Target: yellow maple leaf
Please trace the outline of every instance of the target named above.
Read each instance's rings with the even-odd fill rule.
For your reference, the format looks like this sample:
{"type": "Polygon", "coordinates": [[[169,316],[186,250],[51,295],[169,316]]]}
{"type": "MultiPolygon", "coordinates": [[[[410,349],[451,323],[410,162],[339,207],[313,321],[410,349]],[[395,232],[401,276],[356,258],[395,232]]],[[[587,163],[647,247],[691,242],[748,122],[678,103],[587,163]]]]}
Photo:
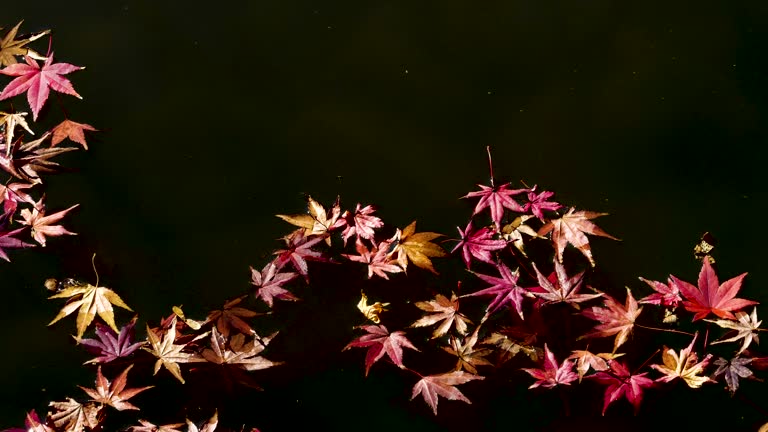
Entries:
{"type": "Polygon", "coordinates": [[[665,375],[656,381],[668,382],[678,378],[683,379],[690,388],[700,388],[704,383],[713,381],[708,377],[699,375],[709,363],[712,355],[708,353],[699,363],[696,353],[692,351],[698,334],[696,334],[688,347],[681,350],[679,355],[672,349],[670,349],[665,346],[662,354],[663,365],[654,364],[650,366],[665,375]]]}
{"type": "Polygon", "coordinates": [[[415,233],[416,221],[414,221],[401,231],[398,229],[393,239],[396,245],[392,252],[396,257],[397,262],[405,271],[409,261],[420,268],[425,269],[437,274],[429,257],[444,257],[448,254],[438,245],[431,242],[436,238],[442,236],[442,234],[431,232],[415,233]]]}
{"type": "Polygon", "coordinates": [[[29,56],[37,60],[44,60],[47,58],[42,56],[36,52],[26,47],[25,45],[49,33],[51,30],[46,30],[22,39],[15,39],[19,28],[23,21],[21,21],[16,25],[0,40],[0,66],[8,66],[17,63],[15,56],[29,56]]]}
{"type": "Polygon", "coordinates": [[[386,311],[385,307],[391,303],[384,303],[376,302],[370,305],[367,304],[367,297],[361,290],[361,295],[362,297],[357,306],[361,313],[368,319],[377,324],[380,323],[379,313],[386,311]]]}
{"type": "Polygon", "coordinates": [[[119,333],[114,321],[114,314],[112,305],[118,306],[127,310],[132,311],[123,301],[118,295],[108,288],[95,286],[87,283],[82,284],[76,284],[63,289],[55,295],[49,297],[49,299],[60,298],[70,298],[59,313],[48,325],[54,324],[55,322],[79,309],[76,321],[77,329],[77,334],[76,338],[79,340],[88,326],[89,326],[97,314],[117,333],[119,333]]]}
{"type": "MultiPolygon", "coordinates": [[[[295,226],[302,228],[305,236],[320,235],[328,235],[331,228],[335,225],[339,218],[341,213],[339,196],[329,211],[326,211],[324,207],[310,196],[308,196],[308,214],[286,215],[277,214],[276,216],[295,226]]],[[[326,242],[330,247],[331,243],[330,237],[326,237],[326,242]]]]}

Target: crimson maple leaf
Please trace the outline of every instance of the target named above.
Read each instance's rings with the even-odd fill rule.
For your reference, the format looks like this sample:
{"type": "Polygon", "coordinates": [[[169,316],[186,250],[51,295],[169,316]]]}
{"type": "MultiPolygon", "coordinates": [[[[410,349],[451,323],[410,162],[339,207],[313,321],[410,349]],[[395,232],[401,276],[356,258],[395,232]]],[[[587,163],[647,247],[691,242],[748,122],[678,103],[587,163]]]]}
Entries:
{"type": "Polygon", "coordinates": [[[149,386],[138,388],[125,389],[127,382],[127,374],[134,365],[130,365],[111,383],[101,374],[101,366],[97,368],[96,389],[85,388],[80,386],[95,402],[111,406],[120,411],[127,410],[138,410],[139,408],[126,401],[141,392],[155,386],[149,386]]]}
{"type": "Polygon", "coordinates": [[[17,63],[0,70],[0,74],[17,77],[8,84],[0,94],[0,100],[2,100],[27,92],[27,98],[35,121],[48,97],[50,89],[83,99],[74,89],[70,81],[62,76],[85,68],[66,63],[53,63],[53,52],[41,66],[31,57],[25,56],[26,64],[17,63]]]}
{"type": "MultiPolygon", "coordinates": [[[[356,235],[358,239],[364,239],[373,240],[375,234],[374,230],[383,226],[384,224],[382,220],[373,214],[375,210],[374,206],[370,205],[363,207],[358,202],[354,213],[350,213],[347,209],[341,217],[345,221],[347,225],[342,234],[343,241],[345,246],[349,238],[356,235]]],[[[341,226],[338,222],[333,225],[341,226]]]]}
{"type": "Polygon", "coordinates": [[[505,240],[501,240],[493,239],[494,231],[486,227],[475,230],[474,231],[471,220],[463,231],[457,226],[461,239],[451,252],[452,253],[461,248],[462,252],[462,257],[468,269],[470,268],[471,260],[473,257],[479,260],[490,264],[494,263],[490,253],[491,251],[503,249],[507,244],[505,240]]]}
{"type": "Polygon", "coordinates": [[[471,192],[461,198],[481,197],[474,210],[473,216],[478,214],[486,208],[490,208],[491,218],[498,228],[502,219],[505,208],[515,212],[523,213],[527,210],[511,197],[528,191],[528,189],[509,189],[509,182],[499,186],[491,186],[477,185],[482,189],[479,191],[471,192]]]}
{"type": "Polygon", "coordinates": [[[542,221],[545,220],[543,212],[544,210],[549,211],[555,211],[563,207],[560,203],[547,200],[555,194],[549,191],[544,191],[538,194],[535,191],[537,186],[536,185],[529,190],[527,195],[529,202],[525,204],[525,210],[530,212],[542,221]]]}
{"type": "Polygon", "coordinates": [[[56,126],[51,130],[52,136],[51,147],[55,146],[66,138],[69,138],[70,140],[83,146],[84,150],[88,150],[87,142],[85,138],[84,131],[99,131],[90,125],[76,122],[66,119],[56,126]]]}
{"type": "Polygon", "coordinates": [[[133,342],[135,332],[134,328],[137,319],[136,315],[128,324],[122,327],[116,338],[115,333],[109,326],[96,322],[96,335],[98,339],[80,339],[79,344],[85,346],[86,350],[99,356],[85,363],[107,363],[119,358],[127,357],[144,345],[144,342],[133,342]]]}
{"type": "Polygon", "coordinates": [[[46,244],[46,236],[60,236],[65,234],[72,235],[76,235],[76,233],[68,231],[61,225],[50,225],[60,220],[71,210],[80,205],[76,204],[69,208],[50,215],[45,216],[45,207],[43,203],[43,197],[36,204],[34,208],[31,212],[27,209],[23,209],[20,214],[23,219],[19,221],[21,224],[31,226],[32,235],[35,240],[44,247],[46,244]]]}
{"type": "Polygon", "coordinates": [[[554,303],[565,302],[571,304],[583,302],[602,296],[602,293],[590,294],[577,294],[582,285],[584,272],[579,273],[569,278],[563,265],[558,260],[554,260],[555,272],[548,278],[543,276],[534,262],[533,267],[537,275],[537,279],[540,286],[536,287],[530,289],[533,295],[537,296],[547,301],[547,303],[554,303]]]}
{"type": "Polygon", "coordinates": [[[640,277],[639,279],[649,285],[656,292],[640,300],[639,303],[659,305],[676,308],[682,300],[680,296],[680,291],[678,287],[670,277],[667,284],[654,280],[650,280],[640,277]]]}
{"type": "Polygon", "coordinates": [[[521,369],[538,380],[528,387],[531,389],[538,387],[553,388],[559,385],[568,385],[575,380],[579,379],[579,375],[573,371],[574,364],[572,360],[565,359],[562,364],[558,365],[557,361],[554,355],[548,348],[547,344],[545,344],[544,352],[545,356],[543,369],[525,368],[521,369]]]}
{"type": "Polygon", "coordinates": [[[563,262],[563,252],[568,243],[572,244],[575,247],[588,259],[592,267],[596,266],[592,256],[590,244],[588,239],[585,234],[589,234],[601,236],[616,240],[620,240],[608,234],[589,220],[608,214],[588,211],[581,211],[575,212],[575,208],[571,208],[567,213],[560,218],[551,220],[541,227],[538,234],[543,236],[552,231],[552,239],[556,248],[558,261],[563,262]]]}
{"type": "Polygon", "coordinates": [[[474,380],[481,380],[485,377],[471,374],[463,371],[452,372],[424,377],[414,385],[412,393],[411,400],[421,394],[425,401],[432,409],[434,414],[437,415],[438,396],[441,396],[449,400],[461,400],[471,405],[471,401],[454,386],[456,386],[474,380]]]}
{"type": "Polygon", "coordinates": [[[513,305],[522,320],[523,318],[522,305],[523,295],[530,295],[526,290],[518,286],[519,271],[512,272],[504,263],[499,263],[496,267],[500,274],[501,278],[476,273],[472,272],[480,279],[492,285],[491,287],[469,294],[463,295],[462,297],[486,295],[495,295],[494,299],[487,307],[487,313],[491,314],[505,306],[513,305]]]}
{"type": "Polygon", "coordinates": [[[703,318],[712,313],[721,318],[735,320],[733,312],[750,305],[758,304],[758,302],[734,297],[740,289],[744,278],[747,274],[746,272],[720,284],[708,258],[702,258],[703,265],[698,278],[698,288],[673,276],[669,276],[677,286],[687,301],[682,302],[685,309],[694,313],[693,322],[703,318]]]}
{"type": "Polygon", "coordinates": [[[305,236],[303,229],[299,229],[285,238],[287,248],[275,251],[274,254],[277,255],[277,265],[281,267],[290,261],[293,266],[304,278],[308,283],[308,266],[306,260],[311,260],[324,261],[321,252],[313,250],[310,248],[324,239],[322,236],[309,239],[305,236]]]}
{"type": "Polygon", "coordinates": [[[271,308],[273,305],[273,299],[295,301],[299,299],[286,289],[281,286],[295,278],[299,275],[293,272],[280,272],[280,267],[277,266],[275,262],[269,262],[260,273],[252,267],[250,267],[252,278],[251,284],[257,287],[255,298],[260,298],[271,308]]]}
{"type": "Polygon", "coordinates": [[[623,396],[633,405],[635,414],[637,414],[642,401],[643,389],[651,387],[654,381],[646,377],[647,373],[635,374],[631,374],[627,367],[623,364],[615,360],[609,360],[610,371],[601,371],[589,377],[607,386],[604,397],[604,406],[602,412],[603,416],[608,406],[619,399],[623,396]]]}
{"type": "Polygon", "coordinates": [[[13,237],[15,235],[26,229],[26,227],[22,227],[11,231],[0,231],[0,258],[10,262],[9,257],[3,249],[6,248],[19,248],[34,247],[34,244],[24,242],[18,239],[13,237]]]}
{"type": "Polygon", "coordinates": [[[403,369],[403,347],[419,351],[405,336],[404,331],[396,331],[390,333],[386,327],[382,325],[364,325],[360,327],[369,333],[349,343],[343,350],[346,350],[353,347],[368,347],[365,363],[367,376],[371,366],[386,354],[393,363],[403,369]]]}
{"type": "Polygon", "coordinates": [[[635,321],[641,312],[643,307],[638,308],[638,303],[634,298],[628,286],[627,291],[626,305],[622,306],[619,302],[607,295],[604,296],[604,308],[600,307],[593,307],[584,311],[583,315],[589,318],[601,322],[591,332],[578,338],[603,337],[616,335],[614,343],[613,353],[626,341],[634,326],[635,321]]]}

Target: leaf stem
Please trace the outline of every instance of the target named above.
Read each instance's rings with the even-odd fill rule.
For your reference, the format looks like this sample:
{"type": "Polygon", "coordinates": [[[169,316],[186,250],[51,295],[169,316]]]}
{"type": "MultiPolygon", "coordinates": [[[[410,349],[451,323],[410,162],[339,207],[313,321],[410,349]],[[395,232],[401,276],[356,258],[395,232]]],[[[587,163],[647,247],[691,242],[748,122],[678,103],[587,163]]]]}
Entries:
{"type": "Polygon", "coordinates": [[[653,327],[642,325],[635,323],[635,327],[651,330],[674,333],[683,334],[690,336],[694,336],[694,334],[689,332],[682,331],[680,330],[668,329],[653,327]]]}
{"type": "Polygon", "coordinates": [[[650,356],[637,368],[631,374],[631,375],[635,375],[637,371],[642,370],[642,369],[661,349],[659,348],[650,356]]]}
{"type": "Polygon", "coordinates": [[[490,179],[490,184],[492,188],[495,187],[494,182],[494,177],[491,152],[490,147],[491,146],[486,146],[486,150],[487,152],[489,165],[490,179]]]}

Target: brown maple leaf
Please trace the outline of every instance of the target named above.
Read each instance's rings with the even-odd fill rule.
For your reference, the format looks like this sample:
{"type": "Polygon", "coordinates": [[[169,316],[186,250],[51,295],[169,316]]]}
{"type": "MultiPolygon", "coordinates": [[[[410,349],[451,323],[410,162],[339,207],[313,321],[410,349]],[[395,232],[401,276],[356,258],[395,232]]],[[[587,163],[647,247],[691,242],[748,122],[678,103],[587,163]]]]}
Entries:
{"type": "Polygon", "coordinates": [[[585,234],[597,235],[617,240],[621,240],[608,234],[589,220],[608,214],[588,211],[581,211],[575,212],[575,208],[571,208],[567,213],[560,218],[551,220],[539,229],[538,233],[541,237],[552,231],[552,240],[555,245],[557,254],[557,260],[562,263],[563,259],[563,252],[568,243],[572,244],[575,247],[588,259],[592,267],[596,266],[592,256],[590,244],[588,239],[585,234]]]}
{"type": "Polygon", "coordinates": [[[15,56],[28,56],[38,60],[45,60],[45,57],[27,47],[27,44],[38,39],[43,36],[50,33],[49,29],[20,39],[16,39],[19,28],[23,21],[21,21],[9,31],[0,42],[0,66],[9,66],[17,63],[15,56]]]}
{"type": "Polygon", "coordinates": [[[155,386],[126,389],[127,381],[127,374],[133,366],[131,363],[111,384],[102,374],[100,365],[97,370],[96,389],[91,389],[80,386],[94,401],[102,404],[111,406],[119,411],[128,410],[138,410],[139,408],[126,401],[143,391],[155,386]]]}
{"type": "Polygon", "coordinates": [[[616,334],[613,350],[613,354],[626,341],[634,326],[635,321],[641,312],[643,307],[638,307],[638,303],[634,298],[629,288],[627,286],[627,295],[625,307],[608,295],[604,295],[604,308],[600,307],[593,307],[582,312],[583,315],[589,318],[601,322],[591,332],[578,338],[605,337],[616,334]]]}
{"type": "Polygon", "coordinates": [[[442,321],[442,323],[434,330],[432,338],[436,338],[445,335],[453,325],[459,333],[463,335],[467,334],[467,323],[472,323],[466,316],[458,312],[459,304],[458,297],[453,293],[451,300],[439,293],[434,300],[425,302],[416,302],[415,306],[423,310],[432,313],[422,317],[411,325],[411,327],[421,327],[430,326],[442,321]]]}
{"type": "Polygon", "coordinates": [[[421,394],[425,401],[432,409],[434,414],[437,415],[438,398],[441,396],[449,400],[460,400],[465,402],[471,404],[470,400],[455,387],[456,386],[474,380],[481,380],[485,377],[475,375],[462,371],[454,371],[448,373],[426,376],[416,383],[413,388],[411,400],[421,394]]]}
{"type": "Polygon", "coordinates": [[[576,359],[576,369],[579,374],[579,383],[589,370],[590,368],[597,372],[609,370],[608,360],[612,360],[624,355],[624,354],[603,353],[595,354],[587,350],[573,350],[571,355],[566,359],[576,359]]]}
{"type": "Polygon", "coordinates": [[[54,172],[56,167],[60,164],[49,160],[57,155],[78,149],[74,147],[38,148],[51,134],[47,133],[40,138],[30,142],[19,144],[12,144],[4,143],[0,144],[0,167],[7,172],[15,177],[32,184],[39,184],[43,183],[40,173],[47,173],[54,172]]]}
{"type": "Polygon", "coordinates": [[[98,417],[101,407],[91,402],[84,405],[69,397],[67,401],[59,402],[52,402],[48,404],[56,411],[52,413],[50,411],[47,418],[54,423],[54,427],[61,428],[64,432],[83,432],[86,426],[90,431],[96,429],[101,422],[98,417]]]}
{"type": "Polygon", "coordinates": [[[155,425],[148,421],[141,419],[138,422],[142,425],[138,426],[134,426],[130,427],[130,431],[135,432],[182,432],[178,428],[185,425],[184,423],[167,424],[159,426],[155,425]]]}
{"type": "MultiPolygon", "coordinates": [[[[169,326],[162,338],[157,334],[147,325],[147,339],[151,348],[143,347],[141,348],[155,355],[158,359],[155,364],[154,369],[154,375],[158,372],[162,365],[175,377],[182,383],[186,383],[182,377],[179,363],[200,362],[206,361],[195,354],[182,351],[188,344],[174,344],[176,337],[176,318],[175,314],[172,318],[169,326]]],[[[192,340],[197,340],[208,335],[206,332],[192,340]]]]}
{"type": "Polygon", "coordinates": [[[226,338],[228,338],[232,329],[234,329],[242,333],[249,335],[255,333],[251,327],[243,318],[252,318],[260,314],[237,305],[248,296],[244,295],[233,300],[226,302],[221,310],[212,311],[207,318],[207,322],[215,322],[216,329],[226,338]]]}
{"type": "Polygon", "coordinates": [[[229,349],[227,346],[227,338],[220,334],[214,327],[211,332],[211,348],[206,348],[202,353],[202,357],[209,362],[220,365],[229,365],[249,371],[259,370],[282,364],[282,362],[273,362],[264,358],[259,355],[276,335],[277,333],[271,335],[267,337],[261,338],[254,334],[253,339],[246,342],[245,335],[239,333],[233,336],[229,341],[229,349]]]}
{"type": "Polygon", "coordinates": [[[430,259],[432,257],[443,257],[447,256],[446,252],[438,245],[431,242],[436,238],[442,236],[442,234],[431,232],[415,233],[416,221],[414,221],[401,231],[397,229],[396,233],[392,240],[395,247],[392,252],[397,262],[405,272],[409,261],[419,268],[425,269],[437,274],[430,259]]]}
{"type": "Polygon", "coordinates": [[[70,140],[83,146],[84,150],[88,150],[87,142],[85,138],[84,131],[99,131],[90,125],[76,122],[66,119],[51,130],[52,136],[51,147],[55,146],[66,138],[69,138],[70,140]]]}
{"type": "Polygon", "coordinates": [[[457,357],[456,371],[463,369],[472,374],[477,374],[476,366],[492,366],[492,364],[484,357],[492,353],[492,350],[485,348],[475,349],[478,339],[478,331],[480,327],[479,325],[474,332],[469,337],[465,337],[462,341],[455,337],[451,337],[451,347],[442,347],[443,350],[457,357]]]}
{"type": "Polygon", "coordinates": [[[49,297],[49,299],[60,298],[70,298],[57,316],[48,324],[49,326],[79,309],[76,321],[77,329],[77,334],[76,339],[80,339],[86,329],[97,315],[118,334],[119,332],[114,321],[114,314],[112,305],[120,307],[132,312],[131,308],[127,306],[117,294],[108,288],[95,286],[90,284],[79,284],[65,288],[54,295],[49,297]]]}

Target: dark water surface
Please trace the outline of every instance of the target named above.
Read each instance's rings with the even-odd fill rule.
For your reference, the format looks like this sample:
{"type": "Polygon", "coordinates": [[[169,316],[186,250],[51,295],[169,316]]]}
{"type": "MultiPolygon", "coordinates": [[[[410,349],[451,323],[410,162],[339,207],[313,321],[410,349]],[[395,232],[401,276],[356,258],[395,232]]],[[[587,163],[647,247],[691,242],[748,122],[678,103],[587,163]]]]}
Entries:
{"type": "MultiPolygon", "coordinates": [[[[87,358],[72,343],[73,319],[46,328],[62,302],[46,301],[45,278],[72,276],[93,281],[90,258],[95,252],[102,284],[114,288],[145,319],[155,321],[178,303],[197,316],[248,288],[249,265],[261,268],[289,228],[273,214],[303,212],[305,192],[327,203],[339,193],[348,208],[359,202],[377,204],[384,220],[400,227],[417,218],[421,229],[455,235],[455,226],[464,224],[472,207],[458,198],[488,179],[485,145],[493,148],[496,176],[556,190],[560,202],[612,214],[598,223],[623,242],[595,239],[592,246],[604,281],[619,289],[625,284],[638,288],[637,276],[663,280],[669,273],[694,281],[700,265],[691,258],[691,247],[706,230],[718,238],[720,280],[750,271],[742,295],[768,303],[764,218],[768,193],[765,164],[768,113],[767,8],[764,2],[732,2],[338,1],[184,2],[40,1],[3,4],[0,23],[8,27],[25,18],[24,31],[52,28],[56,59],[88,67],[70,76],[83,101],[64,97],[71,118],[104,130],[88,136],[91,149],[61,158],[77,172],[50,177],[46,191],[51,210],[81,203],[65,222],[78,236],[50,240],[48,248],[12,253],[12,264],[2,264],[3,281],[0,428],[20,423],[27,409],[45,410],[46,401],[84,396],[75,384],[91,386],[94,372],[78,365],[87,358]]],[[[441,401],[437,420],[422,401],[407,402],[413,380],[382,364],[363,379],[363,352],[338,354],[359,318],[346,293],[360,292],[357,286],[335,287],[330,275],[307,295],[318,307],[294,329],[283,329],[284,348],[295,355],[305,348],[306,374],[287,374],[283,383],[275,378],[253,402],[254,424],[268,430],[289,429],[301,417],[314,419],[319,430],[442,430],[471,425],[478,430],[578,427],[559,420],[559,398],[488,383],[473,405],[441,401]],[[294,415],[283,418],[272,408],[283,408],[294,415]]],[[[743,402],[714,387],[697,392],[659,396],[644,413],[670,413],[707,427],[710,418],[737,429],[768,420],[743,402]]],[[[747,382],[743,393],[767,410],[763,386],[747,382]]],[[[296,305],[281,305],[276,313],[297,319],[296,305]]],[[[631,415],[624,405],[608,413],[631,415]]],[[[646,415],[643,424],[665,427],[646,415]]]]}

